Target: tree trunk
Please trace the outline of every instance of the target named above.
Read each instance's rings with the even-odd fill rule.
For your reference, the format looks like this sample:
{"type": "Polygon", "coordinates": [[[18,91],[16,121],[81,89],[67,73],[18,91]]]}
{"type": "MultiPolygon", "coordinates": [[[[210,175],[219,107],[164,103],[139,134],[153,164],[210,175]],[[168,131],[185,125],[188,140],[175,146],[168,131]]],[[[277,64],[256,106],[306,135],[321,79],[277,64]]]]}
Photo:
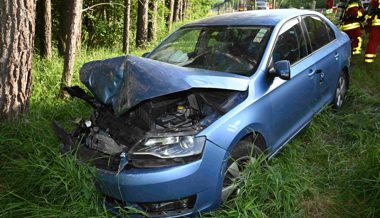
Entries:
{"type": "Polygon", "coordinates": [[[29,107],[29,101],[31,93],[32,75],[32,57],[34,45],[36,2],[32,0],[27,1],[21,0],[0,0],[0,43],[1,47],[0,52],[0,119],[10,119],[19,117],[23,113],[27,112],[29,107]]]}
{"type": "MultiPolygon", "coordinates": [[[[78,26],[78,31],[76,41],[76,55],[79,56],[81,51],[82,39],[82,12],[79,19],[80,19],[78,26]]],[[[83,5],[82,6],[83,8],[83,5]]]]}
{"type": "Polygon", "coordinates": [[[182,5],[182,20],[185,20],[186,19],[186,15],[187,7],[188,0],[183,0],[182,5]]]}
{"type": "Polygon", "coordinates": [[[180,0],[175,0],[174,9],[173,21],[178,22],[179,20],[179,13],[180,9],[179,11],[180,7],[180,0]]]}
{"type": "MultiPolygon", "coordinates": [[[[95,43],[96,27],[96,21],[95,23],[93,17],[97,16],[94,10],[88,10],[90,11],[86,11],[86,13],[83,13],[83,22],[84,28],[85,28],[88,35],[87,38],[86,45],[89,47],[94,47],[95,43]]],[[[92,0],[86,0],[84,3],[83,7],[86,8],[91,6],[94,5],[94,1],[92,0]]]]}
{"type": "Polygon", "coordinates": [[[129,43],[130,25],[130,11],[131,13],[130,7],[131,3],[130,0],[125,0],[124,20],[123,40],[123,52],[126,54],[130,53],[129,52],[129,43]]]}
{"type": "Polygon", "coordinates": [[[73,4],[74,0],[66,0],[64,1],[58,1],[58,6],[56,6],[60,9],[58,11],[59,15],[58,18],[59,24],[58,43],[58,51],[59,55],[64,56],[66,51],[66,44],[69,32],[70,32],[70,26],[73,8],[73,4]]]}
{"type": "Polygon", "coordinates": [[[182,21],[183,19],[182,14],[183,16],[183,10],[182,12],[183,8],[183,0],[178,0],[178,4],[180,4],[178,6],[179,10],[178,17],[179,19],[177,20],[182,21]]]}
{"type": "Polygon", "coordinates": [[[149,4],[149,10],[150,8],[149,15],[148,33],[148,41],[151,42],[156,40],[157,39],[156,35],[157,31],[157,4],[158,4],[157,0],[151,0],[151,1],[149,4]]]}
{"type": "Polygon", "coordinates": [[[136,47],[144,47],[146,42],[147,42],[148,30],[148,16],[149,0],[138,0],[138,13],[137,24],[136,43],[136,47]]]}
{"type": "Polygon", "coordinates": [[[169,14],[167,22],[167,24],[169,32],[173,31],[172,30],[172,25],[174,17],[174,10],[175,2],[174,0],[170,0],[169,9],[169,14]]]}
{"type": "Polygon", "coordinates": [[[81,21],[81,16],[82,12],[83,2],[82,0],[72,0],[73,2],[73,7],[70,26],[70,30],[68,35],[68,39],[66,45],[66,50],[64,64],[64,69],[62,77],[61,84],[60,96],[64,98],[65,94],[63,88],[71,85],[71,82],[72,78],[75,59],[76,51],[77,46],[76,43],[78,39],[79,29],[81,21]]]}
{"type": "Polygon", "coordinates": [[[52,55],[52,41],[51,43],[52,37],[52,24],[51,5],[51,0],[44,0],[44,46],[44,57],[48,59],[50,59],[52,55]]]}

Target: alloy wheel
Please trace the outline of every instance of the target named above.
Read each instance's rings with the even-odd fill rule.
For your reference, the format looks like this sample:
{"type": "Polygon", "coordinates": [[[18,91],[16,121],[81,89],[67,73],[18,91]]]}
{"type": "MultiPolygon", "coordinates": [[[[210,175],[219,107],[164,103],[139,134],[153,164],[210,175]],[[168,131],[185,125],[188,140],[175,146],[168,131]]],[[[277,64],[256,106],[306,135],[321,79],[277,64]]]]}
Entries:
{"type": "Polygon", "coordinates": [[[347,91],[346,81],[344,76],[342,74],[339,79],[337,87],[335,96],[336,102],[336,107],[339,108],[343,105],[343,103],[346,91],[347,91]]]}
{"type": "Polygon", "coordinates": [[[239,193],[240,191],[239,184],[241,180],[242,176],[242,174],[247,165],[250,164],[254,163],[255,159],[254,157],[245,156],[235,160],[229,165],[227,167],[224,177],[222,191],[222,195],[221,197],[222,203],[225,203],[230,197],[235,195],[239,193]]]}

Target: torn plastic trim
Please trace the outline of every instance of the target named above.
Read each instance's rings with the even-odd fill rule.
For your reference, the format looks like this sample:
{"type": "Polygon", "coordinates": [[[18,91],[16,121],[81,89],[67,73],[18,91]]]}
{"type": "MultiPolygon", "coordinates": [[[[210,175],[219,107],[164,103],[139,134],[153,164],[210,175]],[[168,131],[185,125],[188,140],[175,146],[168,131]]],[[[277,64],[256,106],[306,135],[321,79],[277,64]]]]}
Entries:
{"type": "Polygon", "coordinates": [[[83,89],[78,86],[74,86],[70,87],[64,87],[64,90],[68,92],[71,97],[75,97],[83,100],[93,107],[94,108],[100,108],[101,106],[101,104],[92,96],[86,93],[83,89]]]}
{"type": "MultiPolygon", "coordinates": [[[[70,154],[74,155],[78,157],[78,163],[94,165],[98,170],[106,171],[117,172],[122,160],[120,153],[112,154],[107,154],[97,150],[88,147],[81,143],[84,139],[83,136],[86,135],[90,128],[83,125],[82,124],[86,121],[82,120],[78,126],[72,131],[68,132],[63,128],[55,121],[52,123],[53,130],[60,140],[61,142],[59,149],[60,153],[64,155],[70,154]]],[[[128,168],[124,164],[123,169],[128,168]]]]}
{"type": "Polygon", "coordinates": [[[75,140],[70,133],[66,132],[66,130],[61,127],[58,123],[59,122],[54,121],[52,124],[53,131],[60,140],[62,143],[59,149],[62,154],[65,154],[72,151],[74,148],[74,142],[75,140]]]}
{"type": "Polygon", "coordinates": [[[249,78],[235,74],[198,69],[182,67],[149,59],[132,56],[122,56],[119,57],[86,63],[82,68],[80,72],[80,79],[93,94],[100,103],[108,105],[112,105],[115,114],[119,116],[123,114],[134,106],[145,100],[150,99],[169,94],[187,90],[194,88],[205,88],[220,89],[240,91],[246,91],[249,83],[249,78]]]}

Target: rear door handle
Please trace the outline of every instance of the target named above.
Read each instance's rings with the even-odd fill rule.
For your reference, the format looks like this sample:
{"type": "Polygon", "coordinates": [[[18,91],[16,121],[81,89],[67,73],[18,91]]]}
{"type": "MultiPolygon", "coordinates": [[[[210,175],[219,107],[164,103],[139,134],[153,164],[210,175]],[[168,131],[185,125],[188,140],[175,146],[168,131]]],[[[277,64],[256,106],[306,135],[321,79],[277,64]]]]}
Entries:
{"type": "Polygon", "coordinates": [[[334,57],[337,61],[340,55],[339,53],[335,53],[334,57]]]}
{"type": "Polygon", "coordinates": [[[317,72],[314,70],[310,69],[308,75],[310,77],[311,77],[317,72]]]}

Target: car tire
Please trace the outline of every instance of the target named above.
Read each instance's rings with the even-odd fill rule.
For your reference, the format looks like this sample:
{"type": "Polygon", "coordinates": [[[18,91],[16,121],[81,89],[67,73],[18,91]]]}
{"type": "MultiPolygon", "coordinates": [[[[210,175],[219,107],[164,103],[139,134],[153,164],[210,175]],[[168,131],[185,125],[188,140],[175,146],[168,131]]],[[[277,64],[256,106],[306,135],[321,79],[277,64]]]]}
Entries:
{"type": "Polygon", "coordinates": [[[262,152],[260,148],[254,143],[254,140],[244,139],[237,144],[232,151],[227,163],[226,169],[224,173],[222,190],[221,199],[222,204],[226,203],[232,197],[239,193],[240,189],[239,188],[239,181],[241,181],[242,172],[246,169],[247,164],[252,164],[262,152]]]}
{"type": "Polygon", "coordinates": [[[343,72],[342,72],[338,80],[334,95],[334,100],[333,98],[332,105],[333,111],[338,111],[342,106],[346,98],[346,94],[348,90],[348,78],[347,73],[343,72]]]}

